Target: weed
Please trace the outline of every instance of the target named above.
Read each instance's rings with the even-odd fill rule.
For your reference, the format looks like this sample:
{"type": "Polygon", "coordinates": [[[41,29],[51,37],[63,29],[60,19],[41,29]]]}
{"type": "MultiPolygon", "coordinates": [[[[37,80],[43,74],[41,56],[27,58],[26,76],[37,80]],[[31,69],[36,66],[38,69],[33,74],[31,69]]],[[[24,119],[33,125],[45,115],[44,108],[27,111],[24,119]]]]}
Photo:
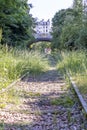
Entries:
{"type": "Polygon", "coordinates": [[[73,106],[74,103],[72,99],[68,96],[64,97],[63,96],[61,97],[60,98],[51,100],[51,104],[54,105],[62,105],[66,107],[71,106],[73,106]]]}

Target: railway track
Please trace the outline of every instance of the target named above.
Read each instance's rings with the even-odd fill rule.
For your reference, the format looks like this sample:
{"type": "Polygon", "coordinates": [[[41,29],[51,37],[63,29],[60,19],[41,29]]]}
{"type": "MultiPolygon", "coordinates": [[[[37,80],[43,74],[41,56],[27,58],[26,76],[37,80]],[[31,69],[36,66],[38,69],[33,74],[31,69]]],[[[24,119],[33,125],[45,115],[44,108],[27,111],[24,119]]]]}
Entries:
{"type": "MultiPolygon", "coordinates": [[[[78,97],[70,85],[65,81],[63,76],[58,73],[54,67],[47,72],[36,77],[34,76],[28,76],[20,78],[20,80],[14,84],[13,83],[13,87],[9,87],[11,88],[6,92],[7,94],[11,92],[11,96],[12,94],[13,98],[11,101],[7,101],[5,107],[0,109],[0,130],[87,130],[87,125],[86,112],[84,115],[83,106],[79,101],[78,97]]],[[[3,95],[3,93],[0,94],[3,95]]]]}

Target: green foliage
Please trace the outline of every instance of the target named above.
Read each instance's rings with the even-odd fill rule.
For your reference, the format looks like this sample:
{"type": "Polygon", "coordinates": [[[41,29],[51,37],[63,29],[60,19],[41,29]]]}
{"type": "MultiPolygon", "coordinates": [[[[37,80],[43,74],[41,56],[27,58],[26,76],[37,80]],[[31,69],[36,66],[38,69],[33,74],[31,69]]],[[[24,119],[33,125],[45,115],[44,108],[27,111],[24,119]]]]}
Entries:
{"type": "Polygon", "coordinates": [[[71,76],[77,85],[79,89],[79,90],[85,99],[87,96],[87,51],[83,50],[81,50],[79,51],[65,52],[63,53],[62,51],[61,60],[58,60],[57,67],[59,73],[59,71],[64,74],[65,74],[66,78],[67,76],[66,71],[70,73],[71,76]]]}
{"type": "Polygon", "coordinates": [[[13,45],[13,46],[24,43],[20,41],[24,41],[28,43],[32,36],[31,37],[32,30],[32,26],[33,20],[30,14],[28,14],[28,13],[30,9],[30,8],[27,3],[27,0],[14,0],[16,1],[12,0],[7,1],[5,0],[1,0],[0,3],[0,26],[2,29],[3,34],[2,41],[1,43],[4,44],[13,45]]]}
{"type": "Polygon", "coordinates": [[[87,48],[87,28],[85,27],[86,28],[82,28],[79,33],[79,37],[75,42],[76,45],[80,47],[78,48],[84,48],[82,49],[87,48]]]}
{"type": "Polygon", "coordinates": [[[73,9],[77,12],[78,12],[80,16],[82,16],[83,10],[83,0],[73,0],[73,9]]]}
{"type": "Polygon", "coordinates": [[[4,130],[4,122],[2,122],[4,121],[0,122],[0,130],[4,130]]]}
{"type": "Polygon", "coordinates": [[[37,42],[39,43],[34,43],[30,46],[31,50],[35,50],[33,51],[37,50],[36,51],[44,52],[45,48],[46,48],[50,47],[51,49],[51,43],[49,42],[37,42]]]}
{"type": "Polygon", "coordinates": [[[62,47],[65,48],[73,49],[77,47],[77,44],[76,46],[75,42],[78,38],[79,36],[80,26],[79,26],[74,23],[72,25],[72,22],[65,24],[63,27],[60,38],[61,44],[62,47]]]}
{"type": "Polygon", "coordinates": [[[52,20],[53,29],[52,27],[53,33],[52,32],[53,37],[53,42],[52,47],[55,48],[61,49],[63,48],[67,48],[71,50],[76,49],[87,48],[86,39],[87,31],[86,32],[87,28],[87,21],[86,23],[87,19],[87,14],[85,10],[84,12],[85,8],[84,6],[83,8],[83,4],[82,0],[74,0],[73,3],[73,7],[70,9],[61,10],[55,14],[53,19],[52,20]]]}
{"type": "Polygon", "coordinates": [[[61,10],[55,14],[54,18],[52,20],[53,29],[52,27],[53,33],[52,32],[53,36],[53,48],[60,48],[61,50],[62,46],[63,48],[65,43],[63,43],[68,41],[68,34],[69,36],[70,34],[71,33],[66,34],[68,33],[65,33],[65,31],[71,31],[69,30],[68,30],[71,26],[73,22],[74,18],[75,11],[74,13],[73,9],[68,8],[70,9],[61,10]],[[64,36],[64,34],[67,35],[67,36],[64,36]],[[65,37],[65,39],[63,38],[65,37]]]}
{"type": "Polygon", "coordinates": [[[80,91],[83,95],[87,95],[87,75],[79,75],[79,77],[78,75],[76,79],[74,76],[76,82],[78,85],[78,87],[80,91]]]}
{"type": "Polygon", "coordinates": [[[62,60],[57,64],[57,68],[63,72],[63,71],[65,68],[68,72],[69,70],[69,73],[73,75],[80,74],[86,74],[87,72],[87,58],[86,57],[87,53],[86,55],[87,52],[83,51],[77,51],[75,52],[73,51],[68,53],[66,52],[67,53],[62,53],[62,60]]]}
{"type": "Polygon", "coordinates": [[[66,107],[73,106],[74,102],[70,96],[65,96],[67,97],[63,96],[65,97],[62,96],[57,99],[55,99],[51,100],[51,104],[54,105],[62,105],[66,107]]]}
{"type": "Polygon", "coordinates": [[[5,87],[9,84],[14,80],[18,78],[27,72],[34,74],[38,74],[45,71],[48,67],[48,63],[46,58],[44,58],[44,56],[39,53],[35,52],[28,52],[27,50],[23,51],[16,50],[12,49],[12,50],[8,52],[7,49],[2,49],[4,50],[0,50],[0,89],[4,88],[5,87]]]}

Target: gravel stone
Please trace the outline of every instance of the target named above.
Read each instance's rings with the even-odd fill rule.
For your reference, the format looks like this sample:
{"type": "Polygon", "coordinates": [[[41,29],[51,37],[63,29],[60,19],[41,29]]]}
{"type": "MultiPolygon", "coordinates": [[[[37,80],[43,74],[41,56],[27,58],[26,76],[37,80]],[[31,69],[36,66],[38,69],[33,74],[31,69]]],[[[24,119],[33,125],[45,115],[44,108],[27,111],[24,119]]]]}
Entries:
{"type": "MultiPolygon", "coordinates": [[[[81,107],[77,99],[75,101],[73,105],[74,106],[68,105],[67,107],[67,101],[65,107],[64,104],[65,103],[59,104],[59,101],[57,105],[56,100],[63,102],[61,101],[63,100],[70,96],[72,99],[73,101],[74,96],[71,90],[68,90],[70,89],[66,87],[66,83],[64,80],[63,76],[59,75],[55,68],[50,68],[50,70],[47,70],[49,71],[45,73],[35,77],[31,76],[30,77],[28,76],[23,79],[17,83],[14,87],[15,87],[16,91],[20,93],[19,95],[21,100],[21,103],[17,106],[14,105],[16,104],[12,104],[12,108],[15,108],[11,110],[11,107],[6,107],[5,109],[1,109],[0,112],[0,120],[1,122],[4,121],[4,130],[83,130],[87,129],[87,123],[83,116],[82,112],[81,107]],[[51,104],[52,100],[55,100],[55,104],[53,105],[51,104]]],[[[9,106],[9,104],[6,105],[9,106]]]]}

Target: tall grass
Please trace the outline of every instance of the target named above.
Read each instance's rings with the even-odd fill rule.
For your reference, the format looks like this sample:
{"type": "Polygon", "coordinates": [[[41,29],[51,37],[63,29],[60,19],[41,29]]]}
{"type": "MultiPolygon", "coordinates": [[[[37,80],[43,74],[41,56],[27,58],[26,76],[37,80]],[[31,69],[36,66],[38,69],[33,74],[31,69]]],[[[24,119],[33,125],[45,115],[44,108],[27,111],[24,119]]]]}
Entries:
{"type": "Polygon", "coordinates": [[[65,69],[68,71],[76,82],[78,87],[82,94],[87,94],[87,51],[83,50],[79,51],[65,52],[63,52],[61,54],[61,60],[58,61],[57,65],[57,69],[61,72],[65,74],[65,69]]]}
{"type": "Polygon", "coordinates": [[[0,50],[0,89],[4,88],[8,85],[13,81],[15,80],[27,72],[34,74],[38,74],[47,70],[48,66],[48,62],[46,58],[41,54],[37,52],[30,52],[26,50],[21,50],[23,51],[15,49],[11,49],[8,51],[9,50],[5,47],[1,49],[0,50]]]}
{"type": "Polygon", "coordinates": [[[87,55],[87,52],[85,51],[73,51],[71,52],[62,52],[61,55],[61,60],[58,62],[57,67],[59,69],[63,71],[66,67],[66,70],[72,75],[82,74],[84,74],[82,75],[87,74],[87,57],[86,59],[87,55]]]}

